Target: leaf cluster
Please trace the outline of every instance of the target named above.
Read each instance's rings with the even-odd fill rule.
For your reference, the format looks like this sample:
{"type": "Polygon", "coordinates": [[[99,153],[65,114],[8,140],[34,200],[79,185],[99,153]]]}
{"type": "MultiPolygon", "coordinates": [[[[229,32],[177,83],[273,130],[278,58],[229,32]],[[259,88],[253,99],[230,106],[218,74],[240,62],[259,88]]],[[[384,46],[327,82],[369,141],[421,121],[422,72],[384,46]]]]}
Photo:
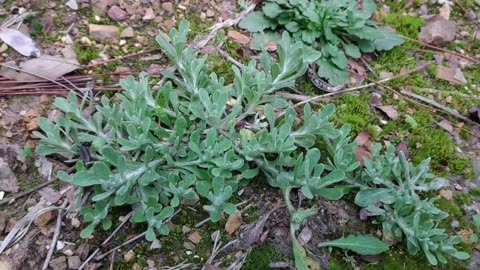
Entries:
{"type": "Polygon", "coordinates": [[[376,8],[376,3],[372,0],[359,1],[355,0],[321,0],[268,0],[263,2],[262,10],[249,14],[241,22],[239,26],[249,31],[256,33],[253,43],[259,45],[268,40],[277,38],[272,34],[264,34],[264,31],[274,30],[281,27],[287,30],[295,40],[301,41],[320,51],[322,55],[316,62],[319,68],[318,75],[327,79],[331,84],[336,85],[343,83],[346,79],[348,61],[347,57],[360,58],[362,53],[370,53],[376,51],[389,50],[403,42],[401,38],[387,29],[378,27],[376,23],[370,19],[376,8]]]}
{"type": "Polygon", "coordinates": [[[424,160],[417,167],[407,161],[402,151],[397,158],[394,152],[394,147],[390,147],[384,154],[380,154],[380,145],[371,148],[372,158],[365,158],[365,167],[356,179],[361,186],[360,190],[355,197],[355,202],[358,206],[363,207],[366,215],[376,217],[375,223],[381,224],[384,238],[388,243],[406,239],[408,252],[413,255],[422,251],[433,266],[439,263],[447,263],[446,255],[461,259],[470,258],[467,253],[458,251],[454,246],[462,242],[462,238],[458,236],[449,237],[445,229],[438,228],[438,222],[449,215],[435,207],[433,198],[422,199],[419,194],[423,192],[438,190],[445,184],[446,180],[436,177],[428,172],[430,159],[424,160]]]}

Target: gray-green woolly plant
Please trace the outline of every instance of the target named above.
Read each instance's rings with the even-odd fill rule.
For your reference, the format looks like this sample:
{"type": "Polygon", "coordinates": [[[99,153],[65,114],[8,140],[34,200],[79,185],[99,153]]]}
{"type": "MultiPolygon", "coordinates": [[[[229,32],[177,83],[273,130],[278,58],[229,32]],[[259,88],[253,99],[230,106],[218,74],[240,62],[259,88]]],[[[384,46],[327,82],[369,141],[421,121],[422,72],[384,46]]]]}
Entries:
{"type": "MultiPolygon", "coordinates": [[[[42,117],[38,123],[42,132],[34,132],[41,140],[35,151],[42,156],[58,154],[76,163],[76,173],[69,175],[65,172],[58,172],[59,178],[78,187],[77,195],[81,195],[85,189],[93,190],[89,205],[80,209],[87,225],[81,232],[81,237],[89,237],[99,225],[108,230],[112,224],[109,214],[112,208],[129,206],[135,209],[130,222],[147,224],[146,239],[153,242],[159,235],[166,235],[170,232],[164,222],[187,201],[195,201],[199,197],[212,222],[219,221],[224,214],[231,215],[237,210],[231,199],[241,184],[246,184],[261,173],[271,185],[281,189],[291,215],[291,233],[297,269],[304,269],[310,260],[296,238],[296,232],[307,217],[317,214],[316,208],[307,209],[295,208],[290,201],[290,190],[298,189],[309,199],[319,196],[335,201],[353,189],[360,189],[355,203],[379,215],[386,235],[391,231],[396,238],[406,235],[411,253],[420,248],[426,251],[434,251],[441,263],[444,259],[439,254],[447,253],[460,258],[460,253],[453,252],[452,245],[457,243],[457,238],[447,238],[433,223],[446,214],[433,207],[430,200],[421,200],[416,192],[438,188],[438,181],[427,181],[426,164],[417,169],[406,163],[402,156],[399,163],[389,151],[385,157],[375,153],[372,161],[367,161],[365,170],[359,166],[353,151],[356,146],[348,136],[350,129],[348,124],[337,130],[328,119],[335,112],[332,103],[315,113],[307,103],[300,114],[290,107],[286,101],[273,95],[277,90],[294,85],[295,80],[305,73],[308,65],[319,58],[319,54],[307,49],[300,43],[292,43],[288,34],[284,34],[281,43],[277,45],[278,62],[274,62],[268,54],[262,54],[259,63],[253,60],[246,66],[232,68],[235,75],[233,84],[225,86],[224,79],[209,71],[205,57],[196,57],[191,47],[185,48],[189,23],[182,21],[178,30],[172,29],[169,34],[162,33],[156,38],[164,53],[176,67],[177,74],[165,70],[164,75],[169,79],[153,97],[146,74],[141,74],[138,81],[131,76],[121,81],[123,91],[110,100],[104,96],[96,105],[90,93],[79,102],[75,94],[71,92],[67,98],[55,98],[55,106],[65,114],[52,122],[42,117]],[[371,192],[379,192],[379,202],[368,196],[371,192]],[[278,112],[285,112],[281,118],[276,117],[278,112]],[[318,144],[326,145],[319,150],[318,144]]],[[[363,254],[376,254],[389,249],[386,244],[371,236],[349,236],[319,245],[345,248],[363,254]]]]}

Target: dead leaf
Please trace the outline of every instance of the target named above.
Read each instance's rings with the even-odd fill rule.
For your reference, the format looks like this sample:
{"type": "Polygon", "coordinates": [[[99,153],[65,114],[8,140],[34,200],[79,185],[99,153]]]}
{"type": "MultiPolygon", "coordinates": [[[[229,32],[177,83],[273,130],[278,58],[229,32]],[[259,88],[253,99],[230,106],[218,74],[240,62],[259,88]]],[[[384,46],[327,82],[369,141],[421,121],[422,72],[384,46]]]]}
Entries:
{"type": "Polygon", "coordinates": [[[404,9],[405,10],[409,8],[413,5],[414,1],[415,0],[407,0],[405,4],[404,9]]]}
{"type": "Polygon", "coordinates": [[[450,121],[449,121],[445,119],[441,121],[442,122],[437,123],[437,125],[446,131],[450,133],[453,132],[453,127],[450,121]]]}
{"type": "Polygon", "coordinates": [[[447,200],[451,200],[453,197],[453,192],[450,190],[446,190],[442,189],[441,191],[440,189],[439,195],[447,200]]]}
{"type": "Polygon", "coordinates": [[[241,233],[238,247],[241,249],[246,250],[248,249],[257,242],[262,234],[262,232],[266,222],[273,211],[274,211],[278,208],[274,208],[267,213],[263,215],[260,219],[248,225],[242,233],[241,233]]]}
{"type": "Polygon", "coordinates": [[[386,114],[390,119],[394,120],[398,119],[399,115],[398,111],[391,105],[387,105],[389,106],[380,106],[376,107],[386,114]]]}
{"type": "Polygon", "coordinates": [[[467,81],[463,73],[459,68],[455,68],[440,66],[438,66],[436,76],[436,78],[450,82],[450,84],[455,85],[464,85],[468,82],[467,81]]]}
{"type": "Polygon", "coordinates": [[[373,217],[381,215],[380,213],[374,213],[369,211],[365,208],[362,208],[359,213],[359,216],[360,220],[366,220],[370,217],[373,217]]]}
{"type": "Polygon", "coordinates": [[[375,107],[382,106],[383,104],[381,100],[381,96],[379,94],[374,94],[372,97],[371,101],[370,99],[370,106],[375,107]]]}
{"type": "Polygon", "coordinates": [[[398,154],[401,152],[403,152],[406,159],[409,159],[409,152],[407,144],[403,141],[402,141],[396,146],[395,151],[395,153],[398,154]]]}
{"type": "Polygon", "coordinates": [[[302,230],[300,234],[299,235],[298,239],[301,245],[305,245],[306,244],[311,240],[312,236],[312,232],[307,225],[302,230]]]}
{"type": "Polygon", "coordinates": [[[368,131],[364,130],[358,134],[354,140],[356,143],[357,141],[358,146],[362,146],[366,144],[369,140],[370,134],[368,131]]]}
{"type": "Polygon", "coordinates": [[[351,70],[355,72],[357,74],[362,76],[365,75],[365,68],[352,59],[348,59],[348,63],[351,68],[351,70]]]}
{"type": "Polygon", "coordinates": [[[21,54],[28,57],[39,57],[41,54],[40,50],[35,42],[29,37],[25,35],[21,32],[17,30],[9,28],[0,28],[0,39],[3,41],[15,50],[21,54]]]}
{"type": "Polygon", "coordinates": [[[4,65],[0,71],[0,75],[1,75],[9,79],[23,81],[37,80],[41,77],[53,80],[58,78],[75,70],[80,66],[79,62],[75,59],[69,59],[61,57],[45,55],[40,56],[42,57],[28,60],[24,62],[20,63],[20,67],[8,63],[4,64],[4,65]],[[19,69],[22,71],[17,71],[5,66],[10,66],[17,69],[19,69]]]}
{"type": "Polygon", "coordinates": [[[75,252],[76,255],[79,256],[82,261],[86,260],[89,254],[90,246],[88,243],[83,243],[79,245],[79,246],[75,252]]]}
{"type": "Polygon", "coordinates": [[[370,152],[363,147],[358,147],[354,150],[355,152],[356,158],[359,163],[360,161],[361,166],[364,166],[364,157],[367,158],[371,158],[372,156],[370,152]]]}
{"type": "Polygon", "coordinates": [[[240,45],[248,45],[250,42],[250,37],[247,36],[235,30],[230,30],[228,33],[228,37],[230,38],[236,43],[240,45]]]}
{"type": "Polygon", "coordinates": [[[241,212],[237,210],[236,212],[229,217],[225,225],[225,229],[229,235],[230,235],[236,231],[240,226],[242,223],[242,217],[241,212]]]}
{"type": "Polygon", "coordinates": [[[53,204],[57,202],[62,196],[59,192],[57,192],[50,187],[46,187],[44,188],[39,190],[39,194],[47,201],[53,204]]]}
{"type": "Polygon", "coordinates": [[[464,229],[459,231],[458,230],[457,235],[458,235],[462,237],[464,243],[465,243],[469,244],[470,242],[470,237],[473,232],[473,230],[471,229],[464,229]]]}

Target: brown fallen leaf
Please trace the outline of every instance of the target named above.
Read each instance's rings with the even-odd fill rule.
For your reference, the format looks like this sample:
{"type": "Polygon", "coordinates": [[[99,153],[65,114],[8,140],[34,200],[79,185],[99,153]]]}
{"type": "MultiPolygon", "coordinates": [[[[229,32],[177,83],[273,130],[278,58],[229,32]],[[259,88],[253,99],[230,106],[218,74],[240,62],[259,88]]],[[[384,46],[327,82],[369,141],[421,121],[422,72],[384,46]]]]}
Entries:
{"type": "Polygon", "coordinates": [[[446,131],[450,133],[453,132],[453,127],[450,121],[449,121],[445,119],[443,120],[442,121],[437,123],[437,125],[446,131]]]}
{"type": "Polygon", "coordinates": [[[236,43],[240,45],[248,45],[250,42],[250,37],[247,36],[235,30],[230,30],[228,33],[228,37],[230,38],[236,43]]]}
{"type": "Polygon", "coordinates": [[[473,232],[473,230],[471,229],[464,229],[459,231],[458,230],[457,235],[458,235],[462,237],[464,243],[465,243],[469,244],[470,242],[470,237],[473,232]]]}
{"type": "Polygon", "coordinates": [[[371,158],[372,156],[370,152],[363,147],[358,147],[354,150],[355,152],[356,158],[359,163],[360,161],[361,166],[364,166],[364,157],[367,158],[371,158]]]}
{"type": "Polygon", "coordinates": [[[305,245],[311,240],[312,236],[312,232],[308,226],[305,226],[302,230],[300,234],[299,235],[298,240],[300,244],[304,246],[305,245]]]}
{"type": "Polygon", "coordinates": [[[369,140],[370,134],[368,131],[364,130],[358,134],[354,140],[356,143],[357,141],[358,146],[362,146],[366,144],[369,140]]]}
{"type": "Polygon", "coordinates": [[[440,66],[438,66],[436,76],[437,79],[439,79],[447,81],[451,84],[454,85],[464,85],[468,82],[467,81],[463,73],[459,68],[455,68],[440,66]]]}
{"type": "Polygon", "coordinates": [[[399,115],[398,111],[391,105],[386,105],[388,106],[380,106],[376,107],[386,114],[390,119],[394,120],[398,119],[399,115]]]}
{"type": "Polygon", "coordinates": [[[21,32],[17,30],[9,28],[0,28],[0,39],[22,55],[29,57],[39,57],[41,54],[40,50],[37,45],[32,39],[21,32]]]}
{"type": "Polygon", "coordinates": [[[46,187],[42,189],[41,189],[38,191],[41,196],[47,201],[53,204],[57,202],[62,196],[60,193],[54,190],[50,187],[46,187]]]}
{"type": "Polygon", "coordinates": [[[45,55],[43,55],[38,58],[30,59],[21,63],[19,67],[10,62],[5,64],[0,71],[0,75],[12,80],[25,81],[37,80],[42,77],[53,80],[58,78],[75,70],[81,66],[76,59],[69,59],[61,57],[45,55]],[[7,66],[13,67],[11,69],[7,66]],[[19,69],[19,71],[13,69],[19,69]]]}
{"type": "Polygon", "coordinates": [[[241,212],[237,210],[236,212],[229,217],[225,225],[225,229],[229,235],[233,234],[240,226],[242,223],[242,217],[241,212]]]}
{"type": "Polygon", "coordinates": [[[398,154],[401,152],[403,152],[406,159],[409,159],[409,152],[407,144],[403,141],[402,141],[396,146],[395,151],[395,153],[398,154]]]}
{"type": "Polygon", "coordinates": [[[266,222],[270,216],[272,212],[276,210],[279,208],[274,208],[267,213],[263,215],[260,219],[248,225],[247,226],[240,236],[239,243],[238,247],[241,249],[246,250],[259,241],[261,235],[266,222]]]}

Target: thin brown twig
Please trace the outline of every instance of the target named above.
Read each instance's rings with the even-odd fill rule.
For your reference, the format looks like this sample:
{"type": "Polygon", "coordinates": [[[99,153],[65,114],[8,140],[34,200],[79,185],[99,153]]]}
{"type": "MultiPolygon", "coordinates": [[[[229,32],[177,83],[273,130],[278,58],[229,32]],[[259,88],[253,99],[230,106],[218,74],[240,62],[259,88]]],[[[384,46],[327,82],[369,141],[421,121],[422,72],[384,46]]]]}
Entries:
{"type": "Polygon", "coordinates": [[[123,56],[118,57],[113,59],[110,59],[94,63],[89,65],[83,66],[82,66],[78,69],[87,69],[101,65],[116,61],[120,61],[124,59],[134,57],[145,54],[153,52],[160,50],[159,48],[154,48],[156,49],[151,49],[135,53],[130,54],[123,56]]]}
{"type": "MultiPolygon", "coordinates": [[[[325,98],[337,95],[345,94],[346,93],[360,90],[374,86],[380,84],[378,83],[383,83],[406,76],[413,73],[425,68],[427,66],[433,62],[429,61],[411,70],[404,73],[401,73],[395,76],[388,78],[386,78],[377,82],[373,82],[368,84],[363,85],[354,87],[348,89],[342,90],[335,92],[321,95],[309,98],[309,99],[299,102],[292,106],[294,108],[298,107],[304,104],[319,100],[325,98]]],[[[366,79],[367,79],[367,77],[351,72],[354,74],[362,77],[366,79]]],[[[285,112],[284,110],[283,112],[278,115],[278,117],[282,116],[285,112]]]]}
{"type": "Polygon", "coordinates": [[[220,46],[219,46],[215,48],[220,54],[222,56],[227,60],[236,66],[240,68],[244,67],[242,66],[244,65],[232,57],[225,51],[220,48],[220,46]]]}
{"type": "Polygon", "coordinates": [[[63,211],[66,207],[69,201],[65,199],[65,200],[62,204],[61,208],[58,211],[57,221],[56,224],[54,234],[51,241],[48,253],[43,265],[42,270],[47,270],[48,268],[49,263],[52,257],[55,250],[56,244],[60,234],[62,220],[63,218],[63,211]]]}
{"type": "Polygon", "coordinates": [[[418,40],[414,39],[402,35],[398,35],[401,37],[409,41],[416,43],[420,45],[434,49],[437,51],[442,51],[442,52],[451,54],[468,60],[478,64],[480,63],[480,61],[472,57],[465,55],[452,51],[448,50],[432,45],[428,44],[418,40]]]}

